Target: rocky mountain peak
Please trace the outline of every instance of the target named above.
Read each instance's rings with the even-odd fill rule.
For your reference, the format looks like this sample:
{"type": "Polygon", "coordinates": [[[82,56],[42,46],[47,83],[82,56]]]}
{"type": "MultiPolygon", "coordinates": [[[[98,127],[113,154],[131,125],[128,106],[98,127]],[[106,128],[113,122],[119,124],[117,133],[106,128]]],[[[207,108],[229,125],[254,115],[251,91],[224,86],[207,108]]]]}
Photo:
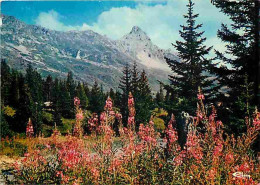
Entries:
{"type": "Polygon", "coordinates": [[[133,26],[132,29],[129,34],[125,35],[123,38],[123,40],[129,40],[144,41],[151,41],[151,40],[147,35],[141,28],[137,26],[133,26]]]}
{"type": "Polygon", "coordinates": [[[141,32],[145,33],[141,30],[141,28],[137,26],[133,26],[131,31],[130,34],[141,32]]]}

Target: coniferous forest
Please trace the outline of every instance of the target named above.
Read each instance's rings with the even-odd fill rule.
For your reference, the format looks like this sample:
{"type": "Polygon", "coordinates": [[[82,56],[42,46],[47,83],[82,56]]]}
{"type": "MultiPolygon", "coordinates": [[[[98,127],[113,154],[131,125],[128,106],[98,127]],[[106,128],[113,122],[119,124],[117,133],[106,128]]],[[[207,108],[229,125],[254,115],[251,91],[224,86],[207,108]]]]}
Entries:
{"type": "Polygon", "coordinates": [[[220,52],[214,48],[214,43],[210,46],[206,45],[207,39],[203,30],[204,26],[197,20],[201,15],[196,13],[196,1],[188,0],[186,7],[185,22],[180,26],[179,33],[180,39],[172,43],[172,47],[177,51],[178,60],[171,57],[164,58],[171,71],[168,76],[168,82],[157,81],[160,86],[158,93],[152,90],[146,70],[139,68],[137,63],[128,63],[124,66],[118,87],[104,90],[102,83],[97,80],[91,85],[85,82],[76,80],[73,73],[69,71],[66,78],[60,78],[49,75],[45,78],[30,62],[24,72],[10,67],[7,58],[1,60],[1,155],[23,157],[10,166],[11,171],[15,171],[13,182],[6,180],[10,183],[49,184],[258,184],[260,180],[259,175],[260,171],[260,139],[259,135],[260,125],[260,73],[259,44],[259,1],[244,0],[240,1],[212,0],[211,3],[231,19],[232,25],[222,24],[218,30],[217,35],[226,46],[226,52],[220,52]],[[210,53],[214,52],[214,58],[210,53]]]}

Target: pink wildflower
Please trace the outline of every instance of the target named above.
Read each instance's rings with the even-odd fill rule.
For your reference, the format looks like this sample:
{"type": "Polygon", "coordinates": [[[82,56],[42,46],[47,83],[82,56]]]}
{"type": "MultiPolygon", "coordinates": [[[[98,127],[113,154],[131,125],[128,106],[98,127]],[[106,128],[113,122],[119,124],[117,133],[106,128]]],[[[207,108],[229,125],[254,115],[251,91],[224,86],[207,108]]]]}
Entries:
{"type": "Polygon", "coordinates": [[[31,120],[29,117],[29,120],[27,124],[26,131],[26,136],[28,137],[32,137],[34,134],[33,125],[31,120]]]}
{"type": "Polygon", "coordinates": [[[108,95],[108,99],[107,97],[106,103],[104,109],[110,111],[112,110],[113,104],[112,100],[108,95]]]}
{"type": "Polygon", "coordinates": [[[225,162],[226,164],[230,164],[234,162],[234,157],[232,153],[229,153],[225,155],[225,162]]]}
{"type": "Polygon", "coordinates": [[[78,121],[82,121],[84,118],[83,111],[81,110],[79,110],[76,115],[76,120],[78,121]]]}
{"type": "Polygon", "coordinates": [[[79,106],[80,104],[80,99],[77,97],[75,97],[74,100],[74,104],[75,106],[79,106]]]}

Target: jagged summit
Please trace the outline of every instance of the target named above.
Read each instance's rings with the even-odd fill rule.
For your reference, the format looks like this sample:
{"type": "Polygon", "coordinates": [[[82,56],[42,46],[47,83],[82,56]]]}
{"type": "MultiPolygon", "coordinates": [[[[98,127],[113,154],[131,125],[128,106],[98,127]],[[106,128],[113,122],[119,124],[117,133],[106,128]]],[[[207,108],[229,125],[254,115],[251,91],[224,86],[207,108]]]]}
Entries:
{"type": "Polygon", "coordinates": [[[117,43],[118,46],[123,52],[128,54],[132,57],[133,57],[142,64],[148,67],[149,68],[153,68],[160,69],[165,71],[169,71],[170,69],[166,63],[164,58],[166,54],[172,56],[171,52],[161,49],[154,44],[152,42],[150,38],[141,28],[137,26],[133,26],[131,31],[120,39],[117,43]]]}
{"type": "Polygon", "coordinates": [[[132,29],[129,34],[127,34],[121,39],[124,40],[130,40],[128,39],[142,41],[148,40],[146,41],[151,41],[151,40],[147,35],[141,28],[137,26],[133,26],[132,29]]]}
{"type": "Polygon", "coordinates": [[[130,34],[141,33],[145,33],[141,28],[137,26],[133,26],[131,31],[130,34]]]}

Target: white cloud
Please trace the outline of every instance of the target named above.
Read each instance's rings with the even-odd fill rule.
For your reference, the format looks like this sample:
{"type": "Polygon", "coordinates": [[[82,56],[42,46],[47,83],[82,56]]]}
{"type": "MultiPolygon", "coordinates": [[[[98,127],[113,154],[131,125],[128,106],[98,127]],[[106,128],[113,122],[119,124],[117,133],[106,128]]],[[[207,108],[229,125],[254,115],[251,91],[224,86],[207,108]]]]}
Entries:
{"type": "MultiPolygon", "coordinates": [[[[171,44],[180,39],[178,31],[180,29],[180,25],[184,23],[183,14],[186,14],[187,10],[186,6],[187,2],[186,0],[171,0],[164,4],[159,4],[154,6],[150,6],[149,3],[140,3],[134,8],[125,7],[113,8],[107,11],[102,12],[97,19],[97,21],[91,25],[84,23],[81,25],[76,26],[66,25],[60,21],[60,15],[53,10],[40,13],[36,20],[37,24],[47,28],[61,31],[76,30],[85,30],[90,29],[103,35],[107,35],[109,38],[118,39],[129,32],[133,26],[138,26],[145,31],[154,43],[160,47],[165,49],[172,48],[171,44]]],[[[195,0],[195,13],[201,13],[196,23],[204,23],[202,30],[206,30],[205,34],[211,42],[206,42],[212,45],[214,45],[220,49],[223,48],[223,44],[217,41],[216,34],[217,30],[220,26],[221,22],[228,22],[228,19],[211,4],[209,0],[195,0]]]]}

